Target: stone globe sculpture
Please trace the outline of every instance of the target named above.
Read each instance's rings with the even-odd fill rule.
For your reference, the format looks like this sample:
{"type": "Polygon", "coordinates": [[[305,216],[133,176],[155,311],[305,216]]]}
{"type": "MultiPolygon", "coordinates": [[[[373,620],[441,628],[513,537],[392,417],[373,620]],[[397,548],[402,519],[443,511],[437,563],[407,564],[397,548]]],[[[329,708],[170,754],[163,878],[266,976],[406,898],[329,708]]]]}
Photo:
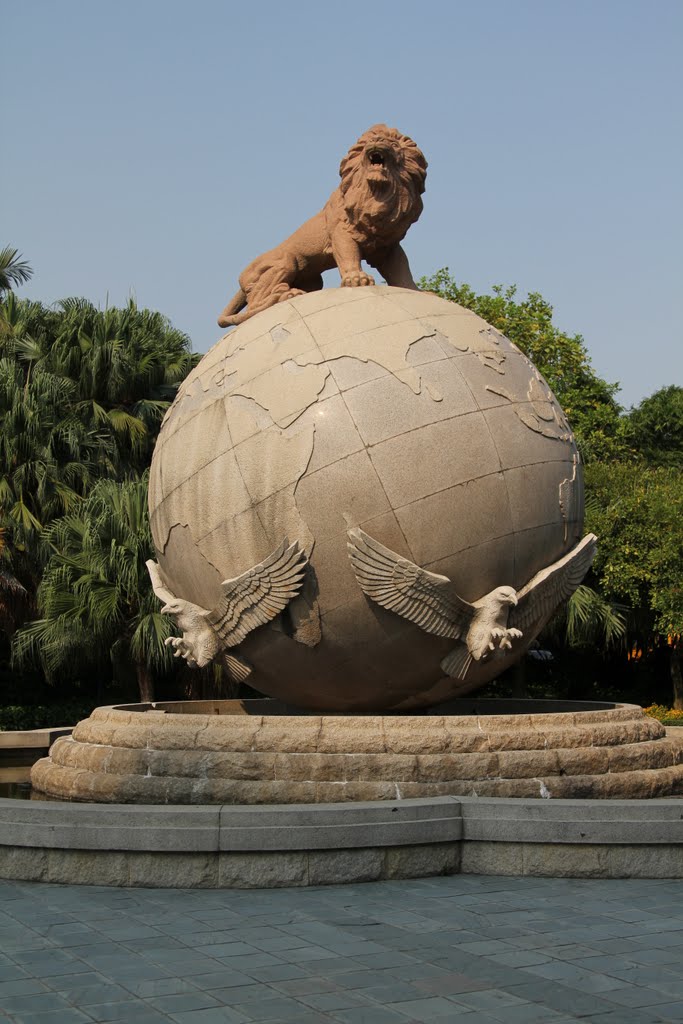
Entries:
{"type": "Polygon", "coordinates": [[[259,311],[224,336],[186,379],[164,421],[151,466],[149,509],[158,562],[149,564],[156,591],[180,628],[173,647],[192,665],[222,657],[229,673],[268,695],[308,710],[385,711],[425,707],[479,688],[521,657],[555,610],[575,589],[590,565],[596,543],[592,535],[581,541],[583,506],[580,458],[566,418],[543,378],[514,344],[471,311],[426,292],[396,287],[348,287],[301,294],[259,311]]]}

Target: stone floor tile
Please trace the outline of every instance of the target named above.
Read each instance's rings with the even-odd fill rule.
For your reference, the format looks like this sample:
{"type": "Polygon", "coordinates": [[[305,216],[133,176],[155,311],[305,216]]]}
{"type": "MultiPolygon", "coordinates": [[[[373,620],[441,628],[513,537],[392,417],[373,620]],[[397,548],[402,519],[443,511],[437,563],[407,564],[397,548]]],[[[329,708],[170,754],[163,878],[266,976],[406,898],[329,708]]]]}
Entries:
{"type": "Polygon", "coordinates": [[[512,994],[531,1003],[537,1003],[555,1010],[566,1016],[567,1012],[580,1017],[605,1013],[612,1011],[615,1003],[609,1001],[610,993],[606,993],[604,997],[590,993],[582,992],[554,982],[542,981],[540,979],[536,982],[530,982],[511,987],[507,990],[512,994]]]}
{"type": "Polygon", "coordinates": [[[280,1016],[262,1021],[260,1024],[329,1024],[334,1019],[329,1016],[322,1014],[312,1010],[308,1010],[301,1005],[293,1012],[291,1016],[282,1011],[280,1016]]]}
{"type": "MultiPolygon", "coordinates": [[[[247,1003],[237,1004],[233,1007],[236,1011],[244,1014],[252,1021],[260,1021],[270,1019],[286,1020],[298,1024],[302,1016],[307,1013],[321,1014],[322,1019],[330,1020],[325,1011],[317,1007],[302,1003],[298,1000],[282,995],[275,994],[272,998],[247,1003]]],[[[357,1001],[352,1005],[358,1005],[357,1001]]],[[[342,1009],[346,1007],[338,1007],[342,1009]]]]}
{"type": "MultiPolygon", "coordinates": [[[[290,950],[288,951],[282,951],[277,957],[271,954],[256,951],[252,954],[248,956],[240,955],[225,957],[219,956],[215,957],[216,961],[236,970],[243,970],[248,973],[248,969],[267,966],[272,966],[280,964],[284,961],[290,962],[291,958],[290,954],[300,952],[297,950],[290,950]]],[[[330,956],[335,956],[328,951],[323,951],[330,956]]]]}
{"type": "Polygon", "coordinates": [[[381,1007],[374,1005],[366,1007],[359,1007],[335,1011],[331,1011],[329,1015],[333,1020],[342,1022],[342,1024],[399,1024],[406,1024],[406,1015],[387,1007],[381,1007]]]}
{"type": "MultiPolygon", "coordinates": [[[[635,1008],[629,1008],[626,1012],[623,1007],[616,1010],[595,1016],[580,1017],[582,1024],[589,1022],[592,1024],[662,1024],[662,1018],[648,1008],[639,1009],[635,1008]]],[[[680,1024],[680,1018],[678,1018],[675,1024],[680,1024]]]]}
{"type": "Polygon", "coordinates": [[[250,980],[264,982],[275,985],[282,981],[287,981],[308,978],[310,976],[306,970],[300,966],[292,964],[284,964],[257,968],[250,972],[250,977],[243,983],[246,984],[250,980]]]}
{"type": "Polygon", "coordinates": [[[8,961],[6,964],[0,964],[0,983],[18,980],[29,976],[26,970],[17,964],[8,961]]]}
{"type": "MultiPolygon", "coordinates": [[[[192,991],[158,996],[147,997],[146,1002],[156,1009],[169,1015],[180,1011],[201,1009],[213,1007],[227,1002],[218,995],[221,990],[215,990],[211,993],[202,991],[196,988],[192,991]]],[[[232,989],[227,991],[238,992],[242,989],[232,989]]]]}
{"type": "Polygon", "coordinates": [[[653,944],[653,940],[642,942],[636,938],[620,939],[602,939],[595,937],[591,942],[591,947],[596,951],[607,954],[626,954],[644,949],[647,946],[653,944]]]}
{"type": "Polygon", "coordinates": [[[382,953],[370,954],[360,957],[351,958],[357,961],[356,962],[369,969],[377,969],[410,966],[414,965],[416,961],[415,957],[410,956],[397,952],[386,952],[382,953]]]}
{"type": "MultiPolygon", "coordinates": [[[[170,970],[174,970],[174,965],[190,958],[210,958],[214,960],[217,958],[210,951],[210,947],[200,947],[195,950],[178,943],[177,944],[154,948],[144,945],[139,951],[144,958],[156,964],[167,966],[170,970]]],[[[216,948],[226,948],[225,944],[216,948]]]]}
{"type": "Polygon", "coordinates": [[[397,1010],[412,1021],[429,1022],[438,1020],[444,1022],[452,1021],[462,1009],[462,1005],[448,998],[442,997],[428,997],[420,999],[404,1001],[393,1003],[391,1008],[397,1010]]]}
{"type": "Polygon", "coordinates": [[[677,1001],[666,1004],[661,1004],[651,1007],[651,1012],[665,1021],[670,1021],[679,1024],[683,1019],[683,1001],[677,1001]]]}
{"type": "Polygon", "coordinates": [[[510,967],[518,967],[523,968],[531,966],[536,966],[550,961],[551,958],[536,950],[516,950],[494,955],[490,958],[492,962],[510,967]]]}
{"type": "MultiPolygon", "coordinates": [[[[310,961],[317,960],[328,960],[338,958],[338,954],[331,950],[318,946],[308,946],[279,950],[279,962],[285,961],[292,963],[302,963],[306,964],[310,961]]],[[[267,954],[262,954],[262,956],[267,956],[267,954]]]]}
{"type": "Polygon", "coordinates": [[[150,998],[158,996],[170,995],[194,991],[198,988],[203,991],[207,986],[198,984],[195,978],[190,981],[180,978],[167,977],[169,978],[134,980],[129,982],[124,978],[124,984],[128,994],[128,999],[132,995],[142,998],[150,998]]]}
{"type": "Polygon", "coordinates": [[[670,994],[654,988],[637,986],[624,984],[623,986],[605,993],[603,998],[610,1003],[614,1003],[631,1008],[652,1007],[655,1012],[657,1004],[669,1003],[673,1000],[670,994]]]}
{"type": "MultiPolygon", "coordinates": [[[[221,971],[221,962],[208,957],[195,957],[185,961],[171,965],[173,974],[179,977],[186,978],[193,978],[221,971]]],[[[233,969],[231,964],[225,968],[225,975],[227,976],[242,973],[233,969]]]]}
{"type": "Polygon", "coordinates": [[[83,1009],[94,1021],[103,1022],[124,1021],[129,1024],[168,1024],[169,1018],[166,1014],[151,1006],[141,1001],[130,1001],[128,1002],[106,1003],[88,1006],[83,1009]]]}
{"type": "Polygon", "coordinates": [[[487,989],[480,991],[460,993],[455,997],[458,1003],[475,1010],[489,1012],[497,1011],[501,1008],[518,1005],[528,1004],[529,1001],[505,991],[496,989],[487,989]]]}
{"type": "Polygon", "coordinates": [[[353,959],[334,956],[332,957],[300,964],[311,974],[330,976],[340,974],[356,973],[359,967],[358,961],[353,959]]]}
{"type": "Polygon", "coordinates": [[[423,993],[428,993],[434,995],[450,995],[457,996],[458,994],[486,990],[490,988],[489,982],[480,978],[475,979],[459,973],[442,972],[438,975],[414,979],[413,984],[423,993]]]}
{"type": "MultiPolygon", "coordinates": [[[[256,950],[253,946],[232,939],[231,941],[200,944],[197,947],[203,955],[219,958],[223,958],[243,955],[251,957],[258,955],[260,951],[256,950]]],[[[187,946],[183,947],[185,956],[187,954],[187,946]]]]}
{"type": "Polygon", "coordinates": [[[31,1013],[16,1012],[11,1014],[10,1021],[14,1024],[81,1024],[81,1022],[88,1022],[92,1024],[92,1017],[72,1006],[65,1009],[57,1009],[49,1011],[42,1011],[31,1013]]]}
{"type": "Polygon", "coordinates": [[[2,1008],[5,1013],[18,1016],[24,1014],[53,1011],[60,1009],[66,1009],[69,1005],[68,1001],[53,992],[44,991],[40,993],[10,996],[3,999],[2,1008]]]}
{"type": "Polygon", "coordinates": [[[47,986],[36,979],[26,977],[13,980],[0,982],[0,1008],[1,1010],[5,999],[10,997],[43,993],[48,991],[47,986]]]}
{"type": "Polygon", "coordinates": [[[596,956],[600,955],[604,951],[590,948],[586,946],[573,943],[564,945],[548,945],[544,947],[545,951],[549,958],[570,961],[574,961],[581,958],[596,956]]]}
{"type": "Polygon", "coordinates": [[[131,1000],[131,991],[110,982],[103,982],[99,984],[70,985],[64,988],[58,985],[55,990],[58,994],[76,1006],[85,1007],[98,1004],[127,1002],[131,1000]]]}
{"type": "Polygon", "coordinates": [[[607,974],[610,974],[615,971],[621,972],[631,970],[635,964],[629,959],[628,953],[622,956],[605,954],[600,954],[592,956],[574,959],[573,962],[576,967],[607,974]]]}
{"type": "Polygon", "coordinates": [[[678,1000],[683,997],[683,977],[680,972],[680,967],[679,972],[670,979],[665,980],[660,978],[654,986],[660,991],[667,993],[674,999],[678,1000]]]}
{"type": "Polygon", "coordinates": [[[532,1003],[523,1003],[502,1007],[491,1014],[508,1024],[553,1024],[564,1015],[565,1017],[569,1007],[565,1007],[563,1012],[557,1011],[544,1005],[532,1003]]]}
{"type": "Polygon", "coordinates": [[[488,939],[483,941],[467,942],[458,945],[459,950],[479,956],[491,956],[495,954],[510,952],[510,947],[507,941],[499,940],[501,939],[493,940],[488,939]]]}
{"type": "Polygon", "coordinates": [[[283,934],[273,934],[269,937],[259,937],[250,940],[250,943],[254,948],[263,952],[276,952],[280,950],[298,948],[309,944],[306,939],[292,935],[283,934]]]}
{"type": "Polygon", "coordinates": [[[164,1019],[171,1020],[177,1024],[243,1024],[250,1019],[232,1007],[217,1007],[191,1011],[186,1011],[174,1014],[171,1018],[164,1019]]]}
{"type": "Polygon", "coordinates": [[[189,984],[203,991],[210,991],[216,988],[226,988],[248,986],[255,983],[255,979],[241,972],[233,971],[228,967],[223,970],[216,970],[210,973],[193,973],[184,980],[189,984]]]}
{"type": "Polygon", "coordinates": [[[271,986],[279,991],[292,996],[298,997],[310,994],[318,994],[328,992],[348,991],[348,989],[329,979],[325,979],[318,977],[307,976],[300,978],[271,982],[271,986]]]}
{"type": "Polygon", "coordinates": [[[98,958],[129,954],[130,950],[121,944],[112,942],[108,940],[100,939],[102,940],[85,945],[74,946],[69,948],[69,952],[73,957],[90,962],[98,958]]]}
{"type": "Polygon", "coordinates": [[[373,1000],[382,1005],[420,999],[437,995],[444,995],[444,992],[431,992],[418,988],[416,984],[394,980],[393,984],[387,984],[362,988],[354,991],[362,992],[363,996],[373,1000]]]}
{"type": "Polygon", "coordinates": [[[328,979],[334,982],[339,988],[351,990],[367,988],[384,984],[391,984],[396,981],[396,977],[387,970],[357,970],[354,972],[346,972],[332,976],[328,979]]]}
{"type": "Polygon", "coordinates": [[[298,998],[299,1002],[314,1009],[324,1013],[331,1011],[369,1005],[370,1001],[367,997],[368,990],[357,990],[353,992],[348,991],[340,991],[320,993],[301,994],[298,998]]]}
{"type": "MultiPolygon", "coordinates": [[[[467,1011],[456,1008],[457,1016],[452,1019],[465,1024],[501,1024],[501,1017],[494,1017],[489,1014],[478,1011],[467,1011]]],[[[566,1024],[566,1021],[557,1021],[553,1020],[553,1024],[566,1024]]]]}
{"type": "MultiPolygon", "coordinates": [[[[276,990],[267,985],[261,984],[250,984],[250,985],[230,987],[222,989],[220,988],[211,990],[211,995],[219,1003],[227,1005],[234,1005],[271,998],[281,994],[276,990]]],[[[213,1005],[209,1001],[206,1005],[213,1005]]]]}
{"type": "Polygon", "coordinates": [[[639,965],[656,964],[664,965],[675,964],[681,964],[683,961],[683,954],[680,948],[675,946],[665,948],[653,948],[649,949],[645,948],[637,951],[629,952],[628,957],[631,962],[639,965]]]}

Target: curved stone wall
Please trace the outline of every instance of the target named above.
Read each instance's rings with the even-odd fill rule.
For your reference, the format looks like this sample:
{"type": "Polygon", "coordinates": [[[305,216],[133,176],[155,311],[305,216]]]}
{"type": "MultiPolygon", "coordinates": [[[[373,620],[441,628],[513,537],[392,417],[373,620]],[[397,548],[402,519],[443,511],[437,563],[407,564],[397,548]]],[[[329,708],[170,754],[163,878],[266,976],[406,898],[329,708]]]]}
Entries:
{"type": "Polygon", "coordinates": [[[512,800],[495,798],[437,797],[433,799],[309,805],[171,807],[0,800],[0,878],[75,884],[159,887],[275,887],[331,884],[465,872],[483,874],[652,878],[683,877],[683,803],[679,800],[512,800]]]}
{"type": "Polygon", "coordinates": [[[90,718],[78,724],[72,735],[55,741],[48,758],[38,761],[32,772],[33,788],[58,799],[115,803],[174,804],[282,804],[422,798],[448,795],[530,798],[647,798],[683,794],[683,754],[661,724],[643,714],[641,707],[626,705],[560,705],[553,702],[457,701],[423,715],[296,715],[272,702],[226,701],[95,709],[90,718]],[[490,713],[520,707],[520,713],[490,713]]]}

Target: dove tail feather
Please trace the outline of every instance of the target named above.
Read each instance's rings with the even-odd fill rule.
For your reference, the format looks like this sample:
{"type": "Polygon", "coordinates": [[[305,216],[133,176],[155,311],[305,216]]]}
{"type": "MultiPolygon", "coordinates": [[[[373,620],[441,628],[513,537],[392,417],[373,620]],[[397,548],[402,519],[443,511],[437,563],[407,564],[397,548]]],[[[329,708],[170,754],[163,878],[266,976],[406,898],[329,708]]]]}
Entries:
{"type": "Polygon", "coordinates": [[[449,677],[464,680],[473,660],[472,656],[465,645],[461,645],[456,648],[445,657],[441,662],[441,668],[449,677]]]}

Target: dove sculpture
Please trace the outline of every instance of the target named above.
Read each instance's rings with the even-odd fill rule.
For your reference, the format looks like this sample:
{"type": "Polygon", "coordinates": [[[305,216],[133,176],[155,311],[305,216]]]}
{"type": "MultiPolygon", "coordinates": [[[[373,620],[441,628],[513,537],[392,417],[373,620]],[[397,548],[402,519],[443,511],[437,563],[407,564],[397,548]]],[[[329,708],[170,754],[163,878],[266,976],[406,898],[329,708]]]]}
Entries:
{"type": "Polygon", "coordinates": [[[429,633],[462,642],[442,660],[441,667],[448,676],[464,680],[472,663],[503,657],[525,636],[529,643],[540,631],[558,607],[571,596],[586,575],[596,551],[596,538],[592,533],[586,536],[565,556],[539,572],[519,591],[508,585],[497,587],[472,604],[460,597],[448,577],[430,572],[385,547],[357,527],[348,531],[348,552],[354,572],[363,592],[377,603],[413,622],[429,633]]]}
{"type": "Polygon", "coordinates": [[[164,582],[159,565],[151,559],[146,563],[154,592],[163,603],[161,612],[173,618],[182,635],[167,638],[165,643],[174,648],[174,657],[181,657],[192,667],[204,667],[221,653],[229,676],[236,681],[244,681],[253,669],[237,653],[227,651],[242,642],[251,631],[275,618],[301,590],[308,558],[297,542],[290,544],[286,538],[279,547],[260,563],[238,576],[221,582],[222,597],[214,609],[208,610],[176,596],[164,582]]]}

